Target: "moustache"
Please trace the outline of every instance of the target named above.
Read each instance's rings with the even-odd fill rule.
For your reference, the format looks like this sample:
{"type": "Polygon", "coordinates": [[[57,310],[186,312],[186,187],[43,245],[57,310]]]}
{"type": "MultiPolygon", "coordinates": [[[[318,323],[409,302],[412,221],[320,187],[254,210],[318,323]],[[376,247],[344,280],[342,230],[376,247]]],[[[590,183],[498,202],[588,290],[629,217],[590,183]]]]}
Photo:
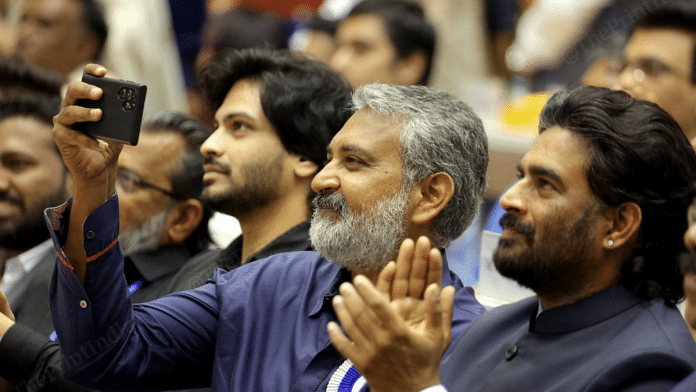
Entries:
{"type": "Polygon", "coordinates": [[[535,231],[534,225],[526,225],[521,222],[519,217],[506,213],[500,218],[499,222],[500,226],[504,228],[506,227],[511,228],[520,233],[525,235],[527,244],[531,244],[533,242],[535,231]]]}
{"type": "Polygon", "coordinates": [[[231,166],[228,164],[224,162],[215,159],[214,157],[210,156],[206,156],[204,160],[204,165],[210,165],[215,167],[220,171],[224,172],[226,174],[230,174],[231,172],[231,166]]]}
{"type": "Polygon", "coordinates": [[[322,208],[331,208],[342,216],[349,211],[347,205],[345,198],[341,195],[337,193],[332,193],[330,194],[320,194],[316,195],[312,202],[312,204],[315,210],[318,210],[322,208]]]}
{"type": "Polygon", "coordinates": [[[6,201],[19,205],[22,210],[25,210],[25,204],[23,199],[22,198],[5,193],[0,193],[0,201],[6,201]]]}
{"type": "Polygon", "coordinates": [[[678,260],[682,274],[691,273],[696,273],[696,255],[687,252],[683,252],[678,255],[678,260]]]}

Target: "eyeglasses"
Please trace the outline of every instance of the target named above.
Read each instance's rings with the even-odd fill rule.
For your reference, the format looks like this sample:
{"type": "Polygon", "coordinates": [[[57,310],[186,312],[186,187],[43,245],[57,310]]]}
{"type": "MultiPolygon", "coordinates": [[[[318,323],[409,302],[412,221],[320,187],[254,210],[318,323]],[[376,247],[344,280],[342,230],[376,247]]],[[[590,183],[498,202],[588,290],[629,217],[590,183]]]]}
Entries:
{"type": "Polygon", "coordinates": [[[631,76],[635,81],[640,83],[649,80],[655,80],[667,76],[674,76],[678,78],[690,78],[690,76],[683,73],[677,69],[656,59],[642,59],[634,63],[624,63],[621,68],[622,72],[628,70],[631,76]]]}
{"type": "Polygon", "coordinates": [[[135,191],[137,186],[153,189],[161,192],[175,199],[182,200],[188,199],[188,197],[167,190],[143,180],[135,174],[118,168],[116,176],[116,182],[121,189],[126,193],[131,193],[135,191]]]}

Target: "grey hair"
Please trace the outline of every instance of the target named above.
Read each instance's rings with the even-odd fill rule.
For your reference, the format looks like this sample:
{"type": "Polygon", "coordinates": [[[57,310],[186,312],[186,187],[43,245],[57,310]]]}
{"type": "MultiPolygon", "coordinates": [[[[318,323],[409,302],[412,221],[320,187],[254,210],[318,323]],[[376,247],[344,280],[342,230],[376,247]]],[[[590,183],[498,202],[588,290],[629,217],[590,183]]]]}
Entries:
{"type": "Polygon", "coordinates": [[[408,191],[431,174],[442,172],[449,174],[454,182],[454,196],[433,221],[434,227],[431,240],[436,248],[444,248],[461,235],[472,221],[482,200],[486,182],[486,172],[488,164],[488,143],[482,122],[469,106],[452,96],[423,86],[400,86],[380,84],[371,84],[358,87],[353,96],[353,107],[356,111],[368,107],[375,115],[392,116],[403,124],[399,144],[403,167],[403,185],[408,191]]]}
{"type": "MultiPolygon", "coordinates": [[[[193,117],[185,113],[154,109],[144,114],[140,132],[170,132],[181,136],[185,142],[185,146],[179,157],[177,165],[170,174],[170,180],[172,184],[172,192],[185,198],[199,199],[203,188],[203,178],[204,172],[203,168],[204,158],[200,151],[200,147],[211,133],[206,127],[193,117]]],[[[185,245],[192,255],[208,248],[212,240],[208,228],[208,224],[213,212],[205,206],[202,220],[198,227],[186,240],[185,245]]]]}

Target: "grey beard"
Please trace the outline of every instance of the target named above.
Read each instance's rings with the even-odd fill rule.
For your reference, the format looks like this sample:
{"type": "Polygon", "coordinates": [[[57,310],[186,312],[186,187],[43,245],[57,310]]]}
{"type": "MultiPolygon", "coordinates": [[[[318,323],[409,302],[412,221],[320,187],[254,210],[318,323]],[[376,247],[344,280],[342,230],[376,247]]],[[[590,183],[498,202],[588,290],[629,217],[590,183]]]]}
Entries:
{"type": "Polygon", "coordinates": [[[406,206],[408,199],[408,193],[403,190],[399,190],[392,196],[379,201],[376,205],[361,213],[350,211],[343,196],[336,193],[324,195],[318,195],[313,202],[315,208],[313,213],[309,233],[312,244],[315,249],[335,264],[352,271],[377,271],[382,269],[389,261],[394,260],[401,242],[405,237],[405,230],[404,219],[406,206]],[[319,210],[322,206],[330,206],[340,213],[341,217],[338,221],[331,217],[320,216],[319,210]]]}
{"type": "Polygon", "coordinates": [[[141,226],[131,228],[121,233],[119,239],[123,254],[129,255],[131,254],[151,252],[160,248],[160,240],[169,214],[174,205],[171,201],[163,210],[152,217],[141,226]]]}

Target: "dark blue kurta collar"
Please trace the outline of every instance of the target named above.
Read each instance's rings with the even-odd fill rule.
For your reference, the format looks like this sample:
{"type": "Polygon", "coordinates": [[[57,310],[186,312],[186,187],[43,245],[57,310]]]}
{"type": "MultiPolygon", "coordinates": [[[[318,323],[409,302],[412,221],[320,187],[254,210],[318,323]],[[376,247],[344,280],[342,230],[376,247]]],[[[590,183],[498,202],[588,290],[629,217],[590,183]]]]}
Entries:
{"type": "MultiPolygon", "coordinates": [[[[566,333],[585,328],[610,318],[645,301],[623,285],[616,285],[591,296],[570,304],[546,310],[536,317],[536,307],[532,315],[530,326],[530,332],[545,333],[566,333]]],[[[538,301],[537,296],[528,300],[538,301]]]]}

